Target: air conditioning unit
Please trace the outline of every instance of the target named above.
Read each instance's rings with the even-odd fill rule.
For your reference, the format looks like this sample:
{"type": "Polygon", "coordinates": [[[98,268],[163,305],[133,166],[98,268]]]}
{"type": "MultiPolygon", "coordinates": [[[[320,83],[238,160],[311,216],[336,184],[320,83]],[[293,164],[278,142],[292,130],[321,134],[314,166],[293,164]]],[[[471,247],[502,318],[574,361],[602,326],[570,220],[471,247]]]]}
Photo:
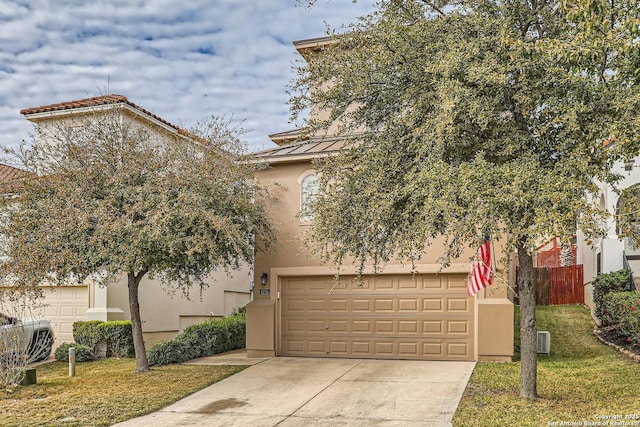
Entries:
{"type": "Polygon", "coordinates": [[[550,354],[550,333],[547,331],[537,331],[537,354],[550,354]]]}

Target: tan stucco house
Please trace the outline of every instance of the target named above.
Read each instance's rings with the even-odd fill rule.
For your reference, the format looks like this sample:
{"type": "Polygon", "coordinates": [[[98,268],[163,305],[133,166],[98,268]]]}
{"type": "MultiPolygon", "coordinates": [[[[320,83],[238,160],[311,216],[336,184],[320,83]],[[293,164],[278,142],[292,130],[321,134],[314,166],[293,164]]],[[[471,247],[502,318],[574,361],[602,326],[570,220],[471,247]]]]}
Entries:
{"type": "MultiPolygon", "coordinates": [[[[416,267],[398,262],[385,265],[382,273],[374,274],[371,268],[359,279],[356,266],[343,266],[336,280],[337,269],[309,256],[303,241],[305,232],[313,222],[313,217],[305,208],[317,185],[317,177],[312,164],[313,160],[340,151],[344,144],[337,138],[301,137],[301,133],[295,130],[269,136],[278,147],[253,154],[253,160],[267,166],[258,173],[258,180],[277,200],[273,209],[274,221],[278,226],[278,241],[273,250],[257,254],[254,267],[254,301],[247,306],[247,350],[250,357],[273,356],[296,356],[439,360],[511,360],[513,353],[513,331],[514,325],[513,302],[507,298],[507,286],[495,285],[470,298],[467,293],[466,283],[471,267],[472,249],[443,270],[437,260],[441,251],[426,252],[416,267]]],[[[330,39],[313,39],[293,43],[300,53],[330,39]]],[[[311,114],[323,114],[312,107],[311,114]]],[[[493,250],[501,251],[497,242],[493,250]]],[[[493,259],[502,258],[499,252],[493,259]]]]}
{"type": "MultiPolygon", "coordinates": [[[[210,285],[201,295],[195,289],[187,299],[178,294],[173,297],[169,296],[159,283],[146,277],[141,282],[139,291],[140,307],[146,344],[151,345],[157,341],[172,338],[188,326],[212,317],[220,317],[231,314],[233,310],[245,306],[250,300],[251,270],[248,265],[228,276],[223,272],[215,273],[205,280],[210,285]]],[[[130,318],[126,277],[124,276],[118,283],[104,287],[90,282],[75,286],[43,287],[46,307],[44,315],[53,324],[57,345],[63,342],[73,342],[72,323],[79,320],[118,320],[130,318]]],[[[21,113],[37,127],[43,127],[55,121],[71,120],[79,115],[114,109],[119,112],[121,119],[144,124],[155,131],[159,139],[178,136],[187,137],[187,132],[130,101],[122,95],[105,95],[96,97],[23,109],[21,113]]]]}

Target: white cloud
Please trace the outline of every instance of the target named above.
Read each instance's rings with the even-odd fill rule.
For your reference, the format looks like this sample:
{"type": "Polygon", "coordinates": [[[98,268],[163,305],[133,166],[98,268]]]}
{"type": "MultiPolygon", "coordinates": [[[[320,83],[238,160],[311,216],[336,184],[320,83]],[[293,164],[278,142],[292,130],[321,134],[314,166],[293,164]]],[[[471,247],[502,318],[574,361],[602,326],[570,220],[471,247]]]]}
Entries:
{"type": "Polygon", "coordinates": [[[105,91],[121,94],[172,123],[189,126],[212,115],[231,115],[251,131],[246,137],[252,150],[271,147],[267,134],[290,129],[286,87],[294,77],[291,66],[297,55],[291,41],[324,35],[326,20],[334,29],[371,10],[373,1],[321,0],[311,9],[296,6],[296,0],[253,1],[249,0],[187,0],[179,2],[172,0],[137,1],[121,0],[90,1],[0,0],[0,144],[14,146],[28,137],[32,126],[19,113],[20,109],[97,95],[105,91]]]}

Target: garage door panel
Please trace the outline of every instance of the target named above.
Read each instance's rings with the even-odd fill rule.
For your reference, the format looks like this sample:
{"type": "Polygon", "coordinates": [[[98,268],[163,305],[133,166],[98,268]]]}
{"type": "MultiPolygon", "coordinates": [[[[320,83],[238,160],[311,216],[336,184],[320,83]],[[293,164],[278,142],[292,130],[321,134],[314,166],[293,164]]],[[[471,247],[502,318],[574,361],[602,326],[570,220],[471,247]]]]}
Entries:
{"type": "Polygon", "coordinates": [[[351,348],[351,356],[357,356],[362,357],[367,356],[371,354],[371,346],[369,341],[352,341],[351,348]]]}
{"type": "Polygon", "coordinates": [[[376,299],[374,302],[374,311],[377,312],[392,312],[396,311],[394,307],[394,299],[390,298],[387,298],[383,299],[376,299]]]}
{"type": "Polygon", "coordinates": [[[287,349],[286,347],[286,349],[288,353],[294,355],[298,352],[298,355],[302,355],[304,353],[305,341],[303,340],[297,340],[291,339],[286,342],[287,349]]]}
{"type": "Polygon", "coordinates": [[[371,311],[372,303],[371,299],[352,299],[352,312],[369,312],[371,311]]]}
{"type": "Polygon", "coordinates": [[[311,320],[307,321],[307,330],[310,332],[319,332],[317,331],[323,332],[326,330],[325,325],[326,325],[326,321],[322,320],[311,320]]]}
{"type": "Polygon", "coordinates": [[[457,275],[453,276],[449,276],[446,278],[445,285],[446,289],[456,291],[463,293],[467,293],[467,276],[463,275],[457,275]]]}
{"type": "Polygon", "coordinates": [[[325,350],[325,341],[323,340],[309,340],[308,343],[308,350],[311,355],[316,355],[323,356],[327,354],[325,350]]]}
{"type": "Polygon", "coordinates": [[[470,298],[453,298],[449,297],[447,300],[447,312],[462,312],[469,313],[471,309],[471,304],[470,298]]]}
{"type": "Polygon", "coordinates": [[[286,310],[291,313],[296,312],[301,312],[301,313],[305,312],[306,306],[306,302],[304,298],[287,298],[286,301],[286,310]]]}
{"type": "Polygon", "coordinates": [[[394,289],[394,287],[393,278],[387,277],[379,277],[374,279],[374,290],[389,290],[394,289]]]}
{"type": "Polygon", "coordinates": [[[351,322],[352,328],[352,332],[355,333],[370,333],[371,331],[371,327],[372,321],[368,320],[354,320],[351,322]]]}
{"type": "Polygon", "coordinates": [[[398,352],[400,356],[403,356],[408,357],[406,356],[416,357],[420,356],[418,349],[418,343],[414,342],[399,342],[398,345],[398,352]]]}
{"type": "Polygon", "coordinates": [[[443,347],[442,343],[436,342],[423,342],[422,344],[423,354],[428,357],[445,358],[445,352],[443,351],[443,347]]]}
{"type": "Polygon", "coordinates": [[[422,287],[422,289],[426,290],[441,289],[442,285],[440,277],[435,276],[437,277],[421,277],[422,287]]]}
{"type": "Polygon", "coordinates": [[[470,331],[470,322],[463,320],[451,320],[447,322],[447,333],[450,335],[468,335],[470,331]]]}
{"type": "Polygon", "coordinates": [[[325,279],[313,280],[313,279],[308,281],[308,286],[304,289],[308,289],[310,291],[322,291],[326,290],[327,286],[327,283],[325,279]]]}
{"type": "Polygon", "coordinates": [[[375,321],[374,322],[374,332],[378,334],[392,334],[396,332],[394,325],[395,322],[390,320],[377,320],[375,321]]]}
{"type": "Polygon", "coordinates": [[[450,276],[444,275],[406,275],[402,276],[364,276],[361,281],[341,276],[338,289],[332,277],[307,279],[303,278],[282,278],[282,319],[281,354],[334,357],[367,357],[384,358],[473,360],[474,304],[466,295],[466,287],[460,288],[459,284],[464,283],[465,275],[450,276]],[[305,279],[309,286],[304,287],[305,279]]]}
{"type": "Polygon", "coordinates": [[[403,334],[419,333],[419,322],[416,320],[401,320],[399,321],[398,322],[398,333],[403,334]]]}
{"type": "Polygon", "coordinates": [[[332,299],[334,300],[330,300],[330,308],[331,312],[348,312],[349,306],[348,300],[346,299],[332,299]]]}
{"type": "Polygon", "coordinates": [[[439,334],[443,333],[443,326],[444,320],[424,320],[422,323],[423,328],[423,332],[429,334],[439,334]]]}
{"type": "Polygon", "coordinates": [[[470,356],[469,351],[470,346],[466,343],[447,343],[447,354],[449,357],[462,358],[467,358],[470,356]]]}
{"type": "Polygon", "coordinates": [[[400,289],[411,290],[417,290],[419,289],[419,285],[420,283],[418,279],[419,276],[416,276],[412,277],[399,277],[398,280],[398,286],[400,289]]]}
{"type": "Polygon", "coordinates": [[[443,312],[443,302],[441,298],[423,298],[422,303],[423,311],[428,312],[443,312]]]}
{"type": "Polygon", "coordinates": [[[327,307],[326,306],[327,300],[325,299],[309,299],[306,304],[306,310],[310,312],[319,312],[323,313],[327,311],[327,307]]]}
{"type": "Polygon", "coordinates": [[[284,324],[285,331],[290,333],[293,332],[304,332],[306,323],[304,320],[300,319],[287,319],[285,326],[284,324]]]}
{"type": "Polygon", "coordinates": [[[398,302],[398,311],[403,312],[418,312],[420,304],[419,303],[419,299],[417,298],[413,298],[409,299],[399,299],[398,302]]]}
{"type": "Polygon", "coordinates": [[[346,340],[342,340],[338,341],[331,341],[329,345],[330,352],[331,354],[335,354],[337,356],[348,356],[348,341],[346,340]]]}
{"type": "Polygon", "coordinates": [[[349,320],[334,320],[329,322],[329,330],[335,332],[348,332],[348,328],[350,323],[349,320]]]}
{"type": "Polygon", "coordinates": [[[395,355],[394,348],[394,341],[376,341],[374,344],[374,356],[386,358],[391,358],[395,355]]]}

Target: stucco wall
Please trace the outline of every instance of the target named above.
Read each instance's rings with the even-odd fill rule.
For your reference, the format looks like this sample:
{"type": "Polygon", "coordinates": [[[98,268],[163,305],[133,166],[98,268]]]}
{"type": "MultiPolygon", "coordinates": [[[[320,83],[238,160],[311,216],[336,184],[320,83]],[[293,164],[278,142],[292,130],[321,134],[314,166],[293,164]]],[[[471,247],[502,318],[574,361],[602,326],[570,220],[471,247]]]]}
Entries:
{"type": "MultiPolygon", "coordinates": [[[[205,281],[210,285],[200,293],[199,288],[191,289],[188,300],[178,289],[173,297],[167,292],[159,281],[146,278],[142,280],[139,290],[140,309],[144,332],[152,332],[179,331],[193,322],[188,321],[188,317],[194,317],[196,321],[212,317],[220,317],[230,314],[234,308],[243,307],[249,302],[251,277],[249,267],[245,268],[228,276],[223,272],[216,273],[205,281]]],[[[108,307],[122,309],[125,320],[130,318],[126,277],[122,277],[117,283],[107,287],[108,295],[108,307]]]]}

